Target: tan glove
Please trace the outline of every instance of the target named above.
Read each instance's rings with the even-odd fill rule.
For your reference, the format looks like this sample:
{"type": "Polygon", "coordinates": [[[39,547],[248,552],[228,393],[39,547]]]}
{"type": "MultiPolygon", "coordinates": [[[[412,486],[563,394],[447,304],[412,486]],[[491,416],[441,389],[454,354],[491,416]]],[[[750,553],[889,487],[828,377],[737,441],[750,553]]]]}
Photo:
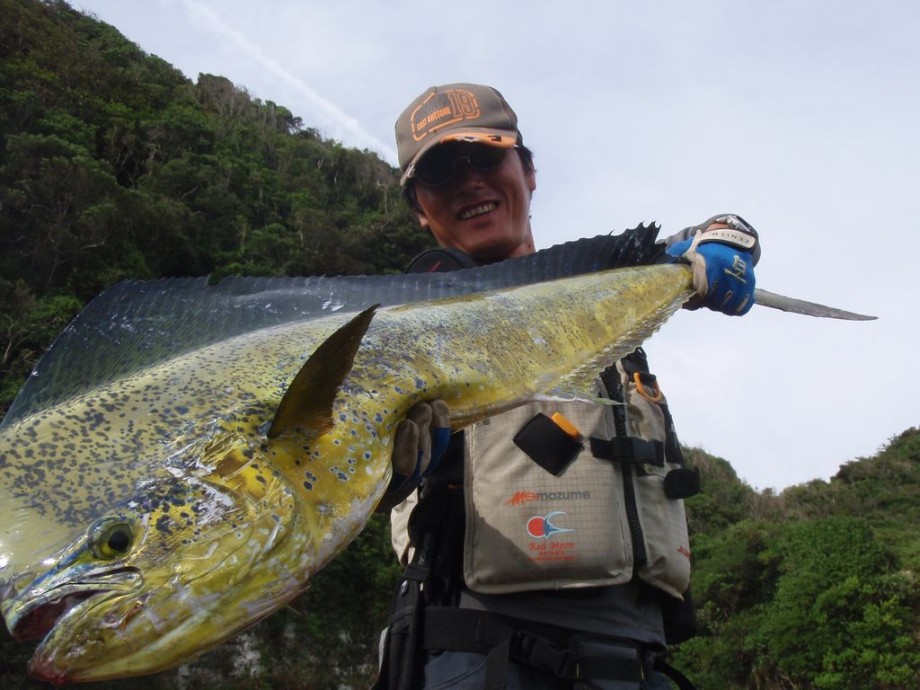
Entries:
{"type": "Polygon", "coordinates": [[[434,469],[446,450],[450,438],[449,417],[449,408],[443,400],[432,401],[416,403],[409,411],[406,419],[399,423],[396,430],[391,458],[393,469],[393,476],[386,493],[377,508],[377,512],[385,512],[401,502],[413,491],[429,469],[434,469]]]}
{"type": "MultiPolygon", "coordinates": [[[[399,423],[395,435],[392,456],[393,468],[396,473],[408,479],[417,479],[424,475],[432,461],[433,434],[449,428],[449,410],[445,402],[440,399],[429,402],[418,402],[409,411],[406,419],[399,423]]],[[[439,455],[442,455],[446,448],[438,448],[439,455]]]]}

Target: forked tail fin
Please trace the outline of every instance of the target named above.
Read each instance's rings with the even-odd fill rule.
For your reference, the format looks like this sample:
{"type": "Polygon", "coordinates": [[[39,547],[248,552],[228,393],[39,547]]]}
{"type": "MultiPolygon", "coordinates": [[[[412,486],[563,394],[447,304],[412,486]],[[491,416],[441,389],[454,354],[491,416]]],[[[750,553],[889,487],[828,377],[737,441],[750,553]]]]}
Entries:
{"type": "Polygon", "coordinates": [[[817,317],[856,321],[864,321],[877,320],[876,316],[865,315],[781,295],[757,288],[754,295],[755,304],[788,312],[817,317]]]}

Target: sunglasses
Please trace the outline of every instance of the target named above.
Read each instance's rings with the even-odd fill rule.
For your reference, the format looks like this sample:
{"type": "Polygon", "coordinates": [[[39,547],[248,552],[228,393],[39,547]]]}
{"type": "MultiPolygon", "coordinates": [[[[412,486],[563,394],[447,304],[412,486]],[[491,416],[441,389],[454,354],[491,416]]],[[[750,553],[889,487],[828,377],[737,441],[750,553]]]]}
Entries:
{"type": "Polygon", "coordinates": [[[446,143],[434,147],[417,163],[411,176],[426,186],[431,187],[443,186],[455,181],[458,171],[458,163],[464,163],[477,172],[485,172],[495,169],[501,165],[509,149],[473,143],[446,143]]]}

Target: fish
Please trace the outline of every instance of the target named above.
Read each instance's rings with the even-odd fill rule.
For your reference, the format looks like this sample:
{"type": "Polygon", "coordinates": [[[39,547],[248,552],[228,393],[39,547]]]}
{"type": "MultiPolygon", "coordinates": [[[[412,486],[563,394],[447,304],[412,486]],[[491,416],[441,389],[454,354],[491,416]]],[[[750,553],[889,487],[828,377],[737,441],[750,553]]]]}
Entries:
{"type": "Polygon", "coordinates": [[[664,245],[657,242],[658,226],[641,225],[621,233],[584,238],[540,250],[532,254],[479,267],[439,273],[357,276],[317,276],[261,278],[230,276],[212,285],[207,277],[124,281],[109,288],[91,301],[45,353],[6,413],[4,423],[132,372],[168,356],[173,356],[263,327],[364,309],[373,301],[385,306],[418,302],[539,282],[611,268],[655,263],[664,259],[664,245]]]}
{"type": "MultiPolygon", "coordinates": [[[[49,352],[43,356],[5,416],[5,423],[77,394],[80,390],[122,377],[162,356],[176,355],[270,325],[360,310],[371,300],[387,305],[405,304],[541,282],[619,267],[658,263],[665,260],[664,244],[657,241],[659,226],[643,224],[620,233],[583,238],[544,249],[532,254],[483,266],[441,273],[364,276],[320,276],[261,278],[230,276],[211,286],[207,277],[127,281],[114,285],[92,301],[60,335],[49,352]],[[82,362],[75,374],[74,361],[82,362]],[[87,373],[87,362],[96,369],[87,373]]],[[[755,305],[815,317],[862,321],[876,318],[773,293],[756,288],[755,305]]]]}
{"type": "Polygon", "coordinates": [[[686,301],[692,287],[689,268],[675,264],[610,270],[522,286],[276,324],[214,342],[16,416],[0,428],[0,484],[3,488],[2,616],[16,639],[41,639],[28,667],[32,676],[56,683],[96,681],[152,673],[176,666],[221,643],[288,603],[366,524],[391,479],[390,457],[395,429],[415,402],[441,398],[451,407],[451,426],[458,429],[542,395],[587,390],[602,364],[632,351],[686,301]]]}
{"type": "Polygon", "coordinates": [[[199,281],[128,283],[110,289],[87,307],[41,361],[0,425],[0,613],[15,639],[40,641],[28,665],[31,676],[58,684],[97,681],[155,673],[179,665],[219,645],[290,602],[364,527],[390,482],[393,433],[414,403],[439,398],[447,402],[455,430],[542,396],[590,397],[597,371],[648,339],[693,294],[690,268],[676,263],[608,269],[619,262],[643,263],[658,253],[646,232],[628,238],[626,254],[599,254],[592,244],[586,262],[508,262],[449,277],[397,278],[362,281],[303,283],[232,280],[211,287],[199,281]]]}

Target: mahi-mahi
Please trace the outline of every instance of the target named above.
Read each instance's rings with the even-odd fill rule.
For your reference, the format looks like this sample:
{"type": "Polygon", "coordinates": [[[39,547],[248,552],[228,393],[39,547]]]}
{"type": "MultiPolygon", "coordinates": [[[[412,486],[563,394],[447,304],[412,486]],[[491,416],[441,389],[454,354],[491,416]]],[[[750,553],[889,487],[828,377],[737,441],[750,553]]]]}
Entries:
{"type": "MultiPolygon", "coordinates": [[[[589,391],[596,372],[606,363],[631,351],[660,326],[691,294],[691,273],[684,265],[670,264],[611,270],[516,287],[314,318],[294,318],[212,341],[206,339],[170,358],[154,354],[148,367],[113,366],[102,384],[88,388],[62,389],[14,408],[0,429],[0,576],[3,618],[17,639],[42,639],[29,666],[33,676],[58,683],[99,680],[151,673],[173,667],[239,633],[300,594],[311,577],[361,531],[389,483],[393,432],[415,402],[440,398],[449,403],[452,427],[459,428],[542,395],[578,395],[589,391]]],[[[81,357],[62,361],[81,368],[81,357]]],[[[127,333],[133,324],[115,324],[127,333]]],[[[80,351],[76,337],[68,349],[80,351]]]]}

